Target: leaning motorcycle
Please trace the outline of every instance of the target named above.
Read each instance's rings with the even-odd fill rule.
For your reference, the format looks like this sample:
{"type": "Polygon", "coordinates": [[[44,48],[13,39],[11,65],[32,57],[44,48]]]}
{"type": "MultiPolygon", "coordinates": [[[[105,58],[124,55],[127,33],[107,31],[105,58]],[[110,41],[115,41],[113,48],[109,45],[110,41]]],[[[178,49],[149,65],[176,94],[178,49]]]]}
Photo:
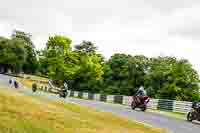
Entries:
{"type": "Polygon", "coordinates": [[[59,92],[59,97],[66,98],[68,94],[68,93],[66,89],[63,89],[59,90],[58,94],[59,92]]]}
{"type": "Polygon", "coordinates": [[[149,104],[150,98],[146,96],[133,96],[132,99],[131,107],[133,110],[137,108],[139,108],[143,111],[146,111],[147,107],[148,102],[149,104]]]}
{"type": "Polygon", "coordinates": [[[188,112],[187,116],[187,120],[191,122],[194,120],[200,121],[200,103],[193,103],[192,106],[192,108],[190,112],[188,112]]]}

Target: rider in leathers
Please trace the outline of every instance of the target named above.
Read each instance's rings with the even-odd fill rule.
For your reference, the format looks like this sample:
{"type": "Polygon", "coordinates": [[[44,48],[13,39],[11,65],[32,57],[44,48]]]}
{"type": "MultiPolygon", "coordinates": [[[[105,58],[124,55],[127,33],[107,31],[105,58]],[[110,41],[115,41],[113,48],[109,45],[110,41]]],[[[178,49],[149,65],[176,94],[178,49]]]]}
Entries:
{"type": "Polygon", "coordinates": [[[136,96],[146,96],[146,91],[145,91],[143,86],[141,86],[136,93],[136,96]]]}
{"type": "MultiPolygon", "coordinates": [[[[140,86],[140,87],[137,91],[135,95],[139,97],[145,97],[146,95],[146,91],[145,91],[143,86],[140,86]]],[[[139,98],[137,98],[137,102],[140,103],[141,102],[139,98]]]]}

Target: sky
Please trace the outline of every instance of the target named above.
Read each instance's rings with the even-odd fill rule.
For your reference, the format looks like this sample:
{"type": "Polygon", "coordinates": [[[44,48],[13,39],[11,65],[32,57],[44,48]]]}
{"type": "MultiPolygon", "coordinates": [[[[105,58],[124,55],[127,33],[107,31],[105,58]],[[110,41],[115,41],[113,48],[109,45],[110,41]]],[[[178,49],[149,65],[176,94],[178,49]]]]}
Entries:
{"type": "Polygon", "coordinates": [[[124,53],[134,55],[142,54],[149,57],[164,56],[174,56],[178,58],[184,58],[189,60],[200,75],[200,20],[200,0],[5,0],[0,0],[0,36],[9,36],[13,29],[24,30],[22,31],[30,32],[33,36],[33,40],[37,49],[41,49],[45,47],[45,43],[47,42],[48,36],[56,34],[65,35],[72,39],[73,44],[79,44],[83,40],[92,41],[99,48],[99,52],[103,54],[108,59],[113,53],[124,53]]]}

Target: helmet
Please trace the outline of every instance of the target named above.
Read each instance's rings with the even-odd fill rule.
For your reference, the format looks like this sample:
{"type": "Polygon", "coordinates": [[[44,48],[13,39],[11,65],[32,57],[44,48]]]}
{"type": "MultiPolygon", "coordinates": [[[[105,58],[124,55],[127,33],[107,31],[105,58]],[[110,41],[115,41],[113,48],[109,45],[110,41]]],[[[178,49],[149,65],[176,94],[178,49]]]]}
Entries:
{"type": "Polygon", "coordinates": [[[140,86],[139,90],[142,91],[144,90],[144,87],[142,86],[140,86]]]}

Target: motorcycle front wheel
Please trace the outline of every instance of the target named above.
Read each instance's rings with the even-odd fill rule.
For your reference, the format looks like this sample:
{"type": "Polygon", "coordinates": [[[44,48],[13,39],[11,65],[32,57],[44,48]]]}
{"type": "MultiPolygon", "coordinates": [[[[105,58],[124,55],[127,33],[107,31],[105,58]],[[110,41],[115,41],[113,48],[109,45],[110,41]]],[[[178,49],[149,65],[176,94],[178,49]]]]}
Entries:
{"type": "Polygon", "coordinates": [[[190,111],[187,115],[187,121],[188,121],[192,122],[193,120],[193,116],[191,112],[190,111]]]}

